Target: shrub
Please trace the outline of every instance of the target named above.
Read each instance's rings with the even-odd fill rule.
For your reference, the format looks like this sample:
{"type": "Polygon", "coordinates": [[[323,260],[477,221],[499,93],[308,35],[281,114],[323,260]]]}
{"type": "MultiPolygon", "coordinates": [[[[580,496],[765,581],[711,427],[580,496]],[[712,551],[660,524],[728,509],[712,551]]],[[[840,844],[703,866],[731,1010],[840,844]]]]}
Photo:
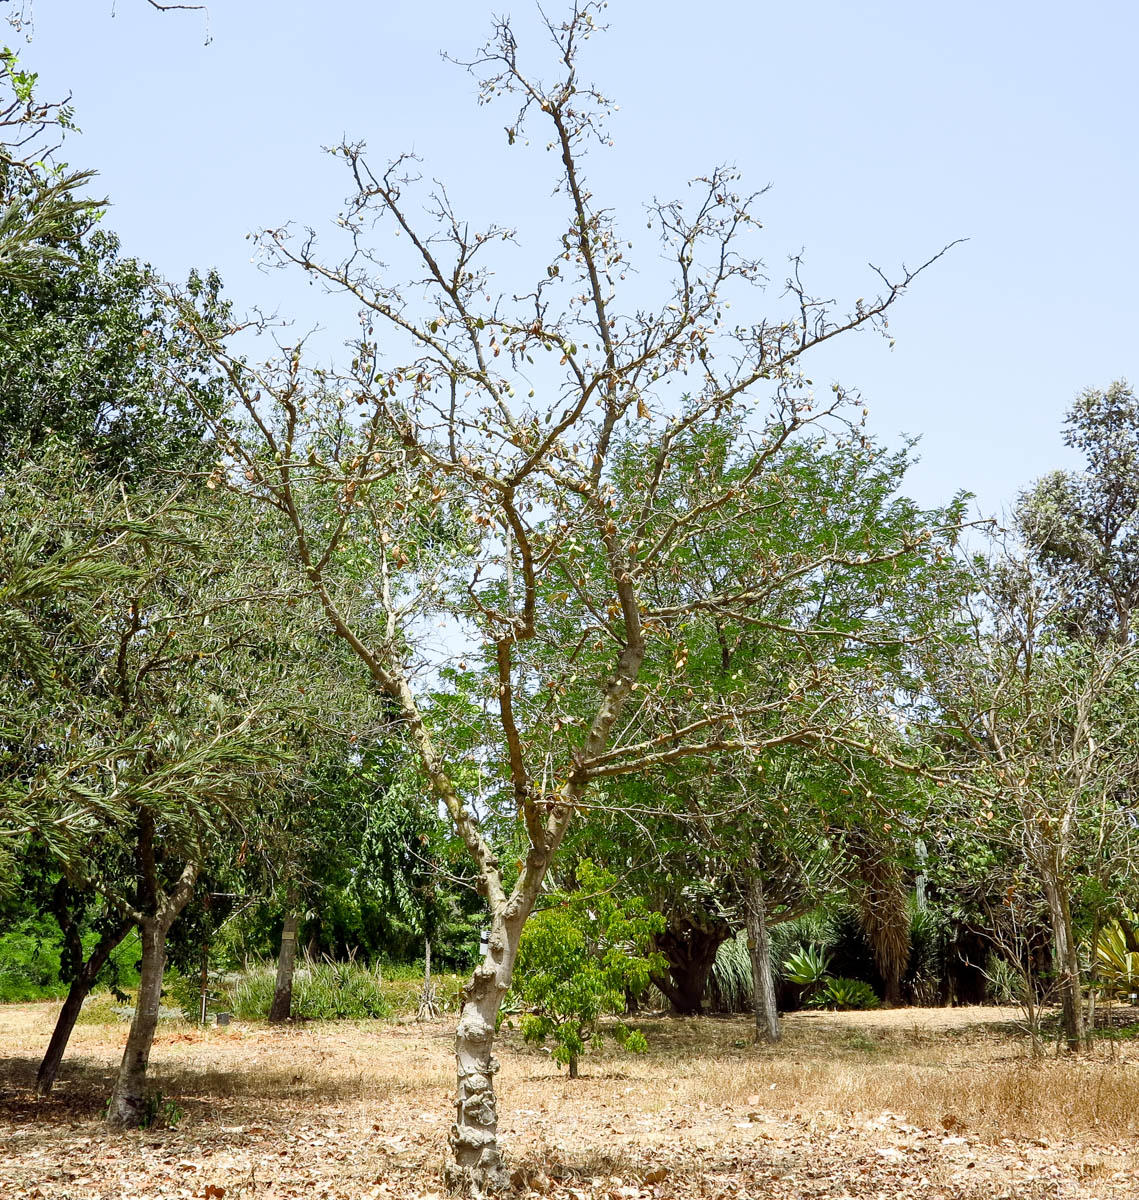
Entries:
{"type": "Polygon", "coordinates": [[[1122,928],[1116,920],[1101,930],[1096,949],[1096,964],[1099,978],[1114,995],[1128,995],[1139,990],[1139,954],[1129,950],[1122,928]]]}
{"type": "Polygon", "coordinates": [[[935,1006],[941,998],[946,971],[946,951],[948,931],[948,918],[943,910],[929,906],[919,906],[915,895],[909,897],[910,921],[910,950],[908,964],[902,980],[903,991],[916,1005],[935,1006]]]}
{"type": "Polygon", "coordinates": [[[983,972],[986,982],[989,995],[994,1003],[1002,1005],[1009,1005],[1021,1003],[1025,996],[1025,987],[1024,972],[994,951],[989,957],[983,972]]]}
{"type": "MultiPolygon", "coordinates": [[[[382,972],[379,966],[369,967],[353,962],[309,962],[297,968],[293,981],[292,1012],[295,1019],[329,1020],[382,1018],[391,1015],[391,1006],[384,994],[382,972]]],[[[227,989],[227,1001],[235,1015],[244,1020],[262,1020],[267,1017],[275,987],[276,965],[266,963],[240,975],[227,989]]]]}
{"type": "Polygon", "coordinates": [[[58,928],[52,918],[34,917],[21,921],[15,928],[0,936],[0,1003],[56,998],[66,994],[68,985],[60,980],[60,945],[58,928]]]}
{"type": "MultiPolygon", "coordinates": [[[[52,916],[39,915],[26,918],[0,936],[0,1003],[21,1002],[61,998],[67,994],[70,982],[61,978],[61,959],[62,943],[58,925],[52,916]]],[[[116,948],[104,973],[117,984],[128,987],[137,982],[138,942],[132,934],[116,948]]],[[[97,940],[99,934],[89,931],[83,937],[84,953],[89,952],[97,940]]]]}
{"type": "MultiPolygon", "coordinates": [[[[616,878],[585,860],[577,866],[579,891],[551,895],[550,906],[532,916],[524,929],[515,968],[510,1004],[520,1012],[523,1040],[536,1044],[554,1041],[553,1061],[568,1066],[571,1079],[577,1076],[578,1059],[588,1047],[600,1043],[599,1019],[603,1013],[618,1014],[625,1010],[627,992],[637,996],[648,988],[651,973],[665,969],[664,957],[651,949],[653,935],[664,930],[664,918],[637,899],[621,904],[612,895],[616,878]]],[[[643,1035],[619,1024],[609,1030],[622,1048],[639,1053],[648,1048],[643,1035]]]]}
{"type": "Polygon", "coordinates": [[[826,978],[808,1003],[812,1007],[842,1010],[864,1010],[878,1008],[879,999],[871,986],[864,981],[840,977],[826,978]]]}

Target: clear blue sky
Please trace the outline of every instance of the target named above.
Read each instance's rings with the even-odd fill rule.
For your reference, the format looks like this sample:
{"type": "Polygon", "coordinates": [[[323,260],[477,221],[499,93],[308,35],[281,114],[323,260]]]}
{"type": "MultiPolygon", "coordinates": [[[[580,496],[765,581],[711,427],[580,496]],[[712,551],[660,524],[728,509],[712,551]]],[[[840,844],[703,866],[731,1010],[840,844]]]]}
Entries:
{"type": "MultiPolygon", "coordinates": [[[[902,431],[923,436],[910,491],[930,504],[969,488],[985,513],[1000,510],[1034,475],[1071,461],[1061,443],[1062,415],[1077,390],[1125,375],[1139,384],[1138,119],[1134,75],[1139,7],[1131,3],[973,2],[946,5],[840,0],[798,4],[611,0],[608,34],[591,42],[583,70],[622,105],[611,127],[617,144],[590,166],[598,202],[615,209],[635,238],[644,199],[682,194],[686,179],[722,161],[736,164],[752,186],[774,185],[758,208],[766,226],[763,250],[777,295],[789,255],[803,248],[813,288],[844,301],[874,291],[867,265],[914,265],[956,237],[970,238],[917,283],[890,319],[896,349],[870,335],[844,340],[812,369],[817,382],[835,377],[865,393],[874,431],[888,440],[902,431]]],[[[156,13],[144,0],[25,0],[35,31],[20,55],[39,74],[44,97],[71,90],[83,133],[68,149],[72,165],[96,167],[114,205],[109,220],[129,250],[176,278],[192,267],[218,266],[237,305],[275,307],[305,328],[323,324],[334,343],[353,333],[347,314],[298,278],[256,269],[246,233],[290,220],[327,229],[347,188],[342,168],[319,151],[344,136],[366,140],[377,161],[414,148],[473,216],[526,226],[516,202],[552,166],[539,147],[506,149],[509,108],[478,108],[472,78],[439,58],[440,48],[462,56],[480,43],[506,0],[324,0],[212,0],[206,46],[204,13],[156,13]]],[[[529,0],[512,3],[524,52],[537,41],[529,0]]]]}

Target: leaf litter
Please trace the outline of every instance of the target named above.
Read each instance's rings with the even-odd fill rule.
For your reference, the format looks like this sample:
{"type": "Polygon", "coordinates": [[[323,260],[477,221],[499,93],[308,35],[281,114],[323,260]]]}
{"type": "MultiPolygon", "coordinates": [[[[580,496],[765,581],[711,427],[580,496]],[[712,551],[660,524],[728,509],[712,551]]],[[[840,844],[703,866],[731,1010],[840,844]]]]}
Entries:
{"type": "MultiPolygon", "coordinates": [[[[102,1107],[122,1045],[121,1027],[80,1027],[53,1097],[37,1102],[32,1091],[35,1067],[55,1010],[48,1005],[0,1008],[0,1198],[15,1200],[440,1200],[452,1065],[449,1023],[403,1026],[377,1022],[314,1026],[282,1031],[237,1025],[223,1031],[186,1028],[160,1037],[151,1059],[154,1084],[182,1113],[177,1126],[111,1134],[101,1125],[102,1107]]],[[[751,1048],[719,1060],[723,1046],[737,1046],[742,1022],[708,1022],[662,1023],[657,1042],[678,1031],[670,1050],[635,1060],[601,1056],[572,1085],[540,1054],[505,1039],[500,1090],[516,1195],[531,1200],[1016,1200],[1102,1200],[1139,1196],[1139,1163],[1131,1140],[1100,1141],[1058,1136],[981,1137],[954,1111],[925,1124],[896,1111],[862,1111],[856,1094],[845,1109],[801,1104],[780,1079],[760,1086],[751,1048]],[[685,1082],[709,1056],[720,1075],[738,1070],[755,1089],[735,1094],[685,1082]]]]}

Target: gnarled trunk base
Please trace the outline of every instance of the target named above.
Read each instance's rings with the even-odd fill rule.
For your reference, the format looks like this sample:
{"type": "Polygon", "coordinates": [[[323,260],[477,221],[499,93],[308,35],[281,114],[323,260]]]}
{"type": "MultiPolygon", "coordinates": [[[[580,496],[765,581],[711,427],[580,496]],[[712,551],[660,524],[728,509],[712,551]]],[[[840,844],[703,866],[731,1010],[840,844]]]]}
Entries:
{"type": "Polygon", "coordinates": [[[498,1135],[498,1119],[494,1080],[500,1063],[492,1056],[498,1012],[506,988],[494,964],[484,963],[475,969],[473,978],[464,991],[464,1001],[456,1035],[456,1052],[458,1075],[455,1121],[450,1131],[449,1142],[452,1157],[446,1168],[446,1183],[451,1190],[476,1197],[493,1195],[509,1190],[510,1181],[498,1135]]]}
{"type": "Polygon", "coordinates": [[[670,919],[669,929],[655,938],[656,947],[668,961],[668,976],[653,976],[653,982],[671,1002],[675,1015],[698,1015],[702,1012],[709,979],[719,946],[732,934],[726,922],[712,921],[706,926],[696,924],[685,917],[670,919]]]}

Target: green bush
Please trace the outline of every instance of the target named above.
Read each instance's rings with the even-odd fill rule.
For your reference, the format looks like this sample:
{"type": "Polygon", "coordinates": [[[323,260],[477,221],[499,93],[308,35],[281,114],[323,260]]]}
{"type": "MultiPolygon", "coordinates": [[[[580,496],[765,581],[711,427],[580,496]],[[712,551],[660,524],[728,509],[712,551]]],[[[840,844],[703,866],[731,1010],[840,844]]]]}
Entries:
{"type": "MultiPolygon", "coordinates": [[[[523,1039],[536,1045],[552,1039],[554,1062],[568,1066],[570,1077],[576,1077],[578,1060],[589,1045],[598,1046],[601,1034],[599,1019],[603,1013],[619,1014],[625,1011],[627,994],[639,995],[647,989],[652,973],[665,969],[664,957],[651,949],[653,935],[664,930],[664,918],[637,899],[620,903],[612,896],[616,878],[584,859],[577,867],[579,890],[550,896],[550,906],[533,915],[523,930],[508,1007],[520,1012],[523,1039]]],[[[619,1024],[609,1029],[617,1043],[627,1050],[641,1053],[648,1048],[643,1035],[619,1024]]]]}
{"type": "Polygon", "coordinates": [[[820,908],[788,921],[781,921],[770,926],[769,932],[773,962],[778,963],[784,962],[795,951],[814,946],[829,950],[835,938],[835,927],[833,917],[827,910],[820,908]]]}
{"type": "Polygon", "coordinates": [[[69,986],[60,979],[60,946],[58,928],[52,918],[32,917],[22,921],[14,928],[0,937],[0,1002],[5,1003],[57,998],[66,994],[69,986]]]}
{"type": "MultiPolygon", "coordinates": [[[[62,946],[58,925],[50,915],[36,915],[21,920],[0,937],[0,1003],[24,1002],[62,998],[68,993],[69,983],[60,976],[62,946]]],[[[132,934],[114,950],[108,969],[113,971],[112,978],[125,987],[137,983],[138,942],[132,934]]],[[[83,936],[84,952],[88,953],[97,941],[97,933],[89,932],[83,936]]]]}
{"type": "MultiPolygon", "coordinates": [[[[423,986],[423,965],[378,963],[369,966],[353,961],[337,962],[326,959],[318,961],[307,960],[298,964],[293,982],[292,1017],[301,1020],[371,1019],[416,1013],[423,986]]],[[[216,976],[217,1001],[211,1001],[210,1010],[226,1009],[242,1020],[257,1021],[266,1019],[275,989],[276,964],[262,961],[244,972],[216,976]]],[[[466,978],[450,973],[432,975],[438,1001],[443,1011],[453,1011],[458,1008],[459,992],[466,978]]],[[[198,981],[190,979],[169,989],[192,1020],[198,1018],[198,981]]]]}
{"type": "Polygon", "coordinates": [[[878,1008],[879,999],[871,986],[864,981],[840,977],[826,978],[808,1002],[811,1007],[841,1010],[864,1010],[878,1008]]]}
{"type": "Polygon", "coordinates": [[[908,962],[902,981],[903,992],[909,996],[913,1003],[924,1006],[934,1006],[940,1001],[946,971],[946,951],[948,935],[948,916],[943,910],[930,906],[920,907],[915,896],[909,897],[910,923],[910,950],[908,962]]]}
{"type": "Polygon", "coordinates": [[[1021,1003],[1025,996],[1025,982],[1023,972],[1005,958],[994,952],[989,957],[983,971],[989,996],[994,1003],[1002,1005],[1011,1005],[1021,1003]]]}
{"type": "Polygon", "coordinates": [[[720,1012],[741,1012],[749,1010],[752,1006],[754,993],[750,955],[747,946],[746,931],[741,931],[735,936],[728,939],[720,945],[713,965],[711,983],[714,1004],[720,1012]]]}
{"type": "Polygon", "coordinates": [[[1139,991],[1139,954],[1129,950],[1122,928],[1116,920],[1101,930],[1095,950],[1098,975],[1103,984],[1112,994],[1123,996],[1139,991]]]}

